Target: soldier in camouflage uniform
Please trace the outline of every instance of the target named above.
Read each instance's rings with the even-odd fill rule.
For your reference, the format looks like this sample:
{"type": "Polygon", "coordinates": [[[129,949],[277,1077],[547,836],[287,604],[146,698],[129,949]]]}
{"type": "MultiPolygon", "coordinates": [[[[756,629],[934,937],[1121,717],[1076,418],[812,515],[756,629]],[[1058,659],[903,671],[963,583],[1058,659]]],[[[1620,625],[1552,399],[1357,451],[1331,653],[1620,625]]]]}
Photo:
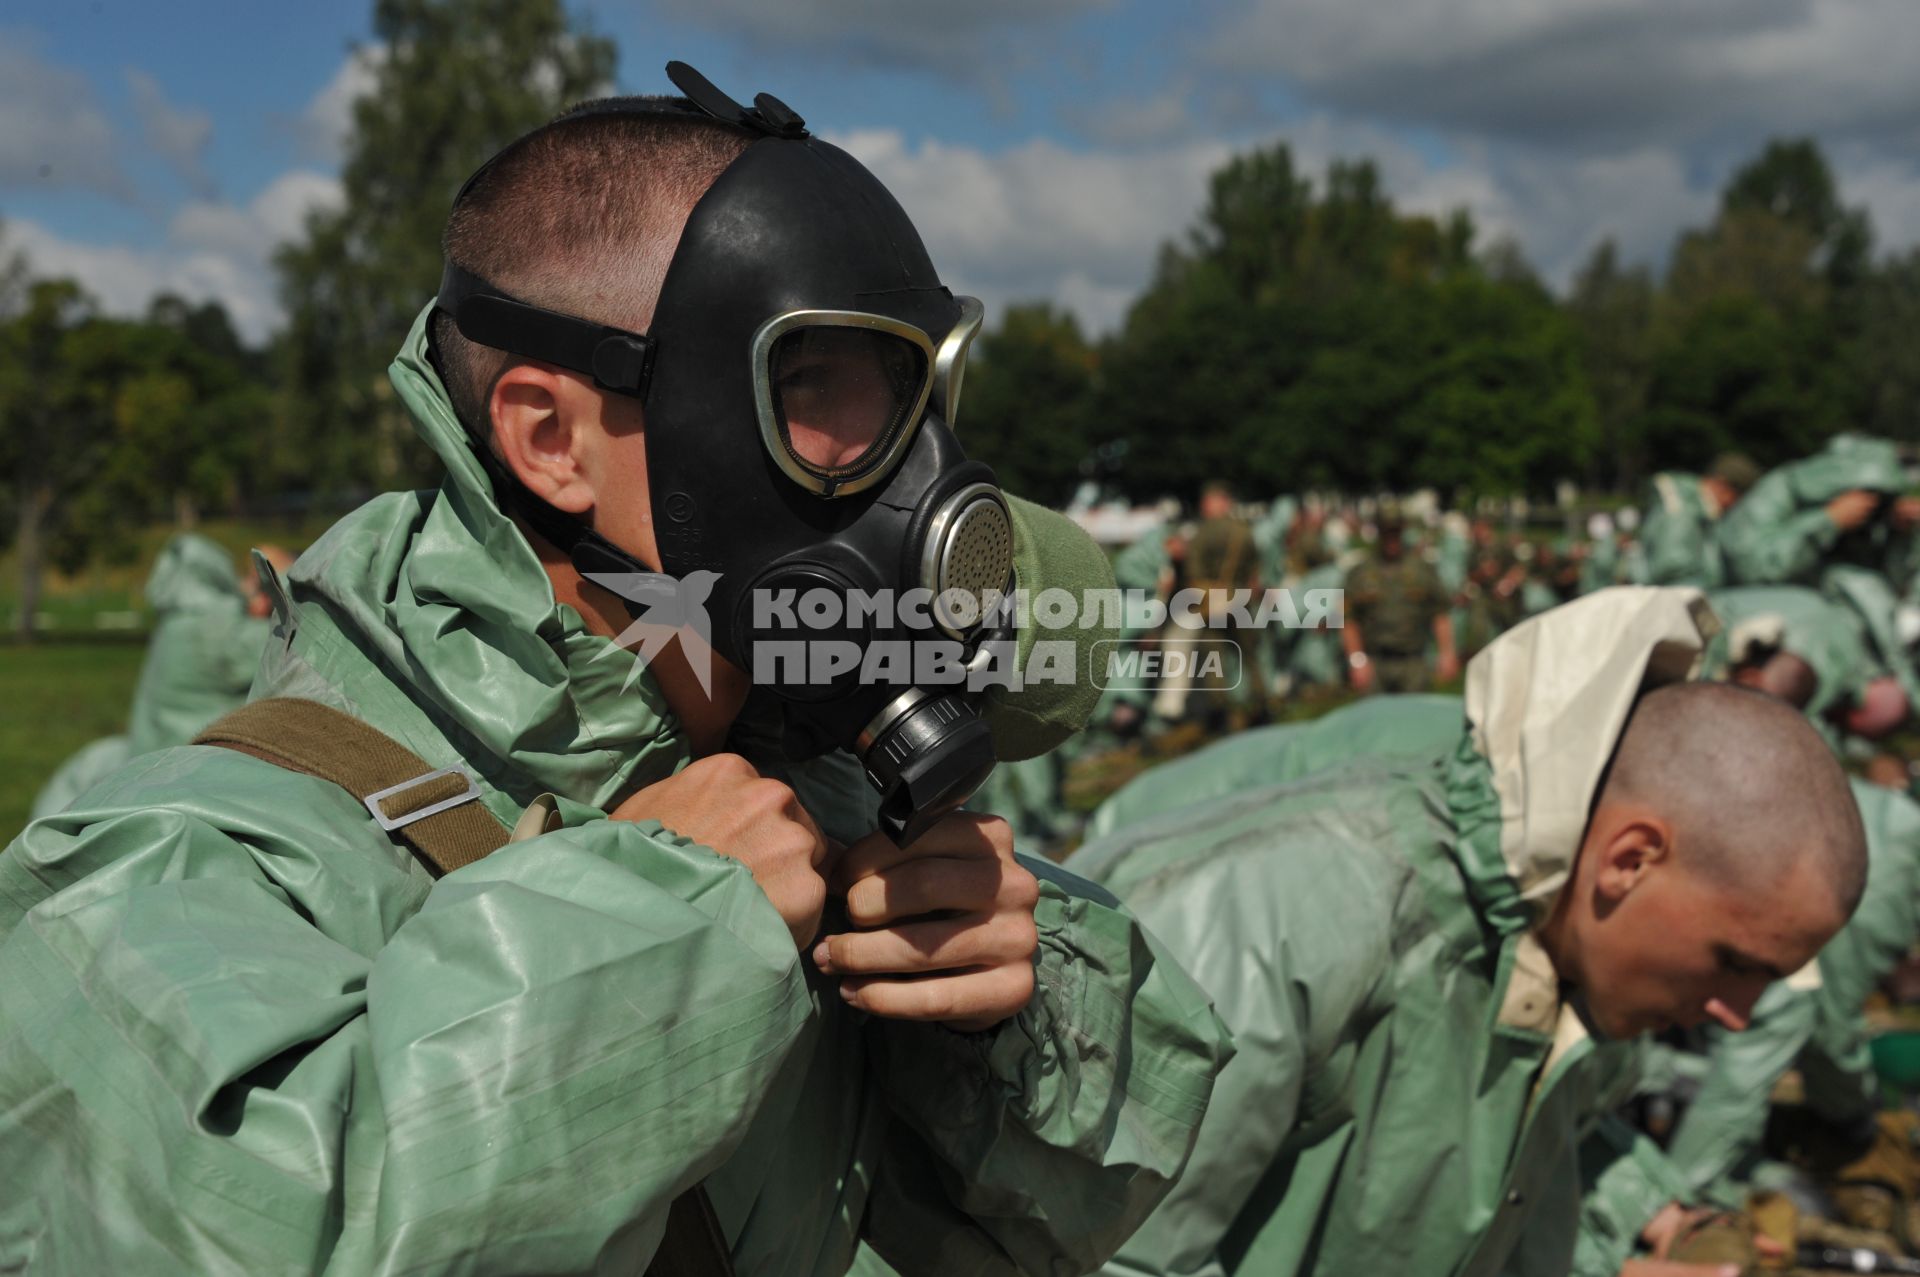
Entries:
{"type": "Polygon", "coordinates": [[[1234,702],[1248,704],[1256,720],[1264,716],[1264,685],[1254,645],[1260,636],[1224,619],[1225,602],[1235,591],[1250,590],[1256,607],[1261,586],[1259,550],[1250,525],[1234,513],[1234,494],[1227,484],[1212,481],[1202,491],[1199,507],[1201,519],[1187,550],[1187,586],[1208,592],[1207,617],[1219,627],[1194,637],[1232,639],[1239,649],[1238,687],[1230,686],[1231,671],[1220,677],[1203,677],[1201,687],[1210,694],[1198,708],[1211,730],[1220,731],[1229,727],[1234,702]]]}
{"type": "Polygon", "coordinates": [[[1465,645],[1469,656],[1524,619],[1523,592],[1527,569],[1510,544],[1485,518],[1474,520],[1470,527],[1471,547],[1466,585],[1462,592],[1468,637],[1465,645]]]}
{"type": "Polygon", "coordinates": [[[1458,672],[1448,595],[1433,568],[1421,556],[1407,553],[1403,522],[1397,513],[1382,517],[1378,558],[1357,566],[1346,581],[1346,626],[1342,636],[1350,668],[1350,681],[1356,691],[1416,692],[1426,689],[1428,672],[1426,655],[1429,638],[1436,648],[1435,677],[1444,683],[1458,672]]]}

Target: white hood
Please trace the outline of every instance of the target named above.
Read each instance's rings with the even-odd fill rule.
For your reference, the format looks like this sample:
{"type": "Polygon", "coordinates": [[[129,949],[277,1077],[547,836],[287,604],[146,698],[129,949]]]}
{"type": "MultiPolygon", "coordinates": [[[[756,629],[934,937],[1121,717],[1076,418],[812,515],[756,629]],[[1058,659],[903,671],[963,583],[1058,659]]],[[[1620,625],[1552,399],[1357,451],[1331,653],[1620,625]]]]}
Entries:
{"type": "Polygon", "coordinates": [[[1720,627],[1699,589],[1672,587],[1619,587],[1603,590],[1537,616],[1501,636],[1471,661],[1466,679],[1465,706],[1472,745],[1488,761],[1499,810],[1499,852],[1525,903],[1544,913],[1563,886],[1583,836],[1594,794],[1636,698],[1646,689],[1697,677],[1705,647],[1720,627]]]}

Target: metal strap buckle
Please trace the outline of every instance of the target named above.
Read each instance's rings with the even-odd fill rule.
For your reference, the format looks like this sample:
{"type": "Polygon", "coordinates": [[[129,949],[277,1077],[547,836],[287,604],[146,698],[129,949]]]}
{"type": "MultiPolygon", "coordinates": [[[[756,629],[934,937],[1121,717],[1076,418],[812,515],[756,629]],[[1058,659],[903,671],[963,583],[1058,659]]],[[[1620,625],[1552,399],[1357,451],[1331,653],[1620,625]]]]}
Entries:
{"type": "Polygon", "coordinates": [[[383,830],[390,832],[453,807],[480,797],[480,791],[472,774],[463,767],[458,765],[432,771],[368,795],[363,801],[372,816],[383,830]],[[464,778],[467,784],[466,791],[397,817],[389,817],[380,806],[381,801],[440,778],[457,774],[464,778]]]}

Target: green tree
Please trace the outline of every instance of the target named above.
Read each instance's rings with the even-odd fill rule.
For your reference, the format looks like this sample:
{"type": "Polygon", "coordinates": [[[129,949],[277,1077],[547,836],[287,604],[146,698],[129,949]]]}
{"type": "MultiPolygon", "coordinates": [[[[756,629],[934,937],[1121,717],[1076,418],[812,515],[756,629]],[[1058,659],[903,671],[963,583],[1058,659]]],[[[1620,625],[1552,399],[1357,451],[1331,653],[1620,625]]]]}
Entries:
{"type": "Polygon", "coordinates": [[[1209,477],[1237,478],[1251,495],[1327,485],[1352,491],[1431,484],[1474,491],[1541,490],[1590,456],[1596,431],[1574,331],[1514,244],[1500,244],[1476,259],[1472,223],[1463,213],[1441,220],[1397,212],[1368,161],[1334,163],[1320,192],[1296,173],[1286,147],[1277,146],[1232,160],[1213,176],[1200,220],[1183,247],[1164,249],[1157,276],[1101,359],[1097,419],[1129,442],[1127,484],[1140,496],[1190,492],[1209,477]]]}
{"type": "MultiPolygon", "coordinates": [[[[18,301],[0,329],[0,471],[9,477],[9,503],[13,517],[11,535],[20,568],[18,633],[23,640],[32,639],[50,546],[65,528],[74,495],[91,482],[107,429],[90,398],[93,389],[75,375],[74,346],[92,315],[92,301],[69,279],[12,285],[18,301]]],[[[18,266],[8,271],[18,281],[18,266]]]]}
{"type": "Polygon", "coordinates": [[[1730,177],[1711,225],[1681,233],[1655,314],[1654,349],[1643,428],[1653,467],[1699,468],[1721,449],[1740,448],[1766,464],[1777,464],[1815,449],[1855,417],[1864,393],[1845,354],[1860,332],[1871,237],[1865,214],[1845,208],[1830,168],[1812,141],[1775,141],[1730,177]]]}
{"type": "Polygon", "coordinates": [[[1845,289],[1864,279],[1871,267],[1872,231],[1865,211],[1843,207],[1836,178],[1817,144],[1810,138],[1772,140],[1759,155],[1735,172],[1722,192],[1722,218],[1755,213],[1801,232],[1815,249],[1815,267],[1835,286],[1845,289]]]}
{"type": "Polygon", "coordinates": [[[1869,433],[1911,441],[1920,441],[1920,348],[1912,337],[1920,328],[1920,249],[1912,249],[1883,263],[1861,286],[1859,329],[1847,353],[1848,371],[1859,392],[1856,401],[1857,425],[1869,433]]]}
{"type": "Polygon", "coordinates": [[[244,507],[268,482],[263,459],[272,445],[266,425],[273,408],[271,392],[239,363],[194,339],[191,329],[100,320],[88,338],[98,347],[92,375],[108,387],[103,404],[110,432],[94,478],[80,499],[92,512],[89,524],[110,526],[133,517],[169,520],[179,526],[192,527],[205,509],[244,507]]]}
{"type": "Polygon", "coordinates": [[[1732,293],[1702,304],[1656,353],[1645,426],[1648,437],[1660,441],[1656,464],[1661,468],[1701,469],[1719,452],[1737,448],[1770,466],[1819,450],[1827,437],[1847,425],[1848,378],[1835,358],[1833,335],[1822,314],[1814,311],[1782,312],[1749,295],[1732,293]]]}
{"type": "Polygon", "coordinates": [[[1648,472],[1644,418],[1652,370],[1655,285],[1646,268],[1622,268],[1614,243],[1609,239],[1598,246],[1574,280],[1566,308],[1579,336],[1584,373],[1595,402],[1597,433],[1594,465],[1588,471],[1590,485],[1634,492],[1648,472]]]}
{"type": "Polygon", "coordinates": [[[959,436],[969,456],[991,464],[1003,486],[1035,501],[1061,503],[1071,495],[1094,444],[1092,401],[1096,356],[1072,315],[1046,304],[1009,306],[997,327],[980,335],[970,356],[960,411],[959,436]]]}
{"type": "Polygon", "coordinates": [[[383,486],[433,473],[431,459],[415,445],[384,372],[421,305],[436,288],[440,271],[439,238],[453,193],[468,174],[499,148],[576,101],[607,92],[616,62],[612,41],[579,31],[559,0],[375,0],[372,26],[378,46],[372,90],[355,102],[342,177],[345,198],[339,209],[310,216],[304,241],[284,248],[276,261],[290,323],[279,348],[292,440],[316,486],[342,488],[360,481],[383,486]]]}

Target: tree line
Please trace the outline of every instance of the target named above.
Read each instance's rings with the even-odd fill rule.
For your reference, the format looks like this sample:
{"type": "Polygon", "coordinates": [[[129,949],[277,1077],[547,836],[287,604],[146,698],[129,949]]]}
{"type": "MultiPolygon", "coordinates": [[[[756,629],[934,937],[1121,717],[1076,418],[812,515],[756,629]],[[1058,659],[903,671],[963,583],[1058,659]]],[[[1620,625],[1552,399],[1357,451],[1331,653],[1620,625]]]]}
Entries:
{"type": "MultiPolygon", "coordinates": [[[[1920,362],[1903,339],[1920,309],[1920,250],[1877,257],[1866,214],[1845,205],[1831,169],[1813,140],[1774,141],[1730,178],[1709,224],[1680,231],[1664,270],[1623,264],[1611,243],[1596,248],[1564,297],[1547,288],[1513,242],[1482,243],[1464,211],[1438,218],[1397,210],[1370,161],[1338,161],[1316,182],[1280,142],[1236,156],[1213,175],[1195,225],[1161,249],[1150,281],[1116,333],[1090,338],[1071,315],[1044,301],[1007,307],[975,344],[959,426],[964,443],[1018,492],[1060,502],[1088,477],[1135,498],[1190,494],[1206,478],[1233,477],[1254,497],[1282,491],[1436,488],[1450,496],[1549,492],[1564,479],[1602,490],[1630,490],[1657,468],[1698,466],[1736,446],[1766,465],[1804,453],[1841,428],[1919,438],[1920,362]]],[[[434,459],[414,439],[384,373],[411,320],[438,282],[438,236],[452,191],[489,153],[572,102],[609,91],[617,51],[554,0],[376,0],[372,91],[355,102],[338,207],[315,213],[275,260],[288,322],[263,350],[243,346],[219,304],[159,298],[139,320],[106,316],[73,281],[33,277],[29,263],[0,254],[0,534],[18,550],[28,617],[43,562],[73,568],[123,542],[130,526],[213,511],[250,513],[434,481],[434,459]]]]}
{"type": "Polygon", "coordinates": [[[1830,165],[1812,139],[1773,140],[1729,178],[1710,223],[1679,232],[1664,270],[1624,265],[1611,241],[1596,246],[1562,297],[1547,288],[1511,241],[1480,247],[1466,213],[1439,219],[1395,210],[1371,162],[1336,162],[1318,185],[1299,171],[1284,143],[1238,156],[1213,175],[1205,206],[1183,241],[1164,247],[1151,282],[1114,335],[1089,340],[1072,316],[1044,303],[1012,308],[980,341],[969,370],[962,436],[1016,488],[1057,501],[1090,476],[1137,498],[1190,493],[1209,477],[1237,479],[1252,496],[1316,488],[1355,492],[1433,487],[1446,496],[1549,494],[1564,480],[1598,491],[1632,492],[1658,469],[1704,467],[1717,453],[1738,448],[1768,466],[1814,451],[1834,432],[1853,428],[1908,441],[1920,437],[1920,364],[1907,337],[1920,313],[1920,249],[1876,259],[1867,214],[1845,205],[1830,165]]]}

